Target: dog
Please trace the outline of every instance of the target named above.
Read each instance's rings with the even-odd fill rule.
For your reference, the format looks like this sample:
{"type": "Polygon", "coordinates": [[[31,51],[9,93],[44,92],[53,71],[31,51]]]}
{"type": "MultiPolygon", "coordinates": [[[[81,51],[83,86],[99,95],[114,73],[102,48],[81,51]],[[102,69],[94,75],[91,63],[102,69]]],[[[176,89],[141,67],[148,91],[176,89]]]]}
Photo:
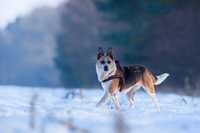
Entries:
{"type": "Polygon", "coordinates": [[[107,52],[105,54],[102,48],[99,48],[97,54],[96,71],[98,80],[103,88],[105,92],[104,96],[99,101],[96,106],[98,107],[104,103],[105,103],[108,98],[111,98],[115,106],[116,110],[120,110],[120,106],[118,98],[116,94],[119,92],[125,92],[128,101],[130,106],[132,106],[133,105],[135,92],[141,88],[144,88],[145,92],[152,98],[152,100],[156,107],[157,111],[160,111],[160,107],[158,101],[156,97],[155,87],[156,85],[160,85],[169,75],[168,73],[164,73],[158,76],[156,76],[146,67],[142,65],[137,65],[137,64],[121,67],[119,61],[115,60],[114,56],[113,55],[112,48],[109,48],[107,52]]]}

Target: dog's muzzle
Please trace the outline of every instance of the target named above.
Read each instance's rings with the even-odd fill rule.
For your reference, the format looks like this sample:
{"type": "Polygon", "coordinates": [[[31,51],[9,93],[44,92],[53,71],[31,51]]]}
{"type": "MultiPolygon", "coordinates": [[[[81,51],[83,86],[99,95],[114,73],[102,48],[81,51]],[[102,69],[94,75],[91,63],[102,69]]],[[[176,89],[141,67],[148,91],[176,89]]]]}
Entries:
{"type": "Polygon", "coordinates": [[[104,66],[104,71],[108,71],[108,66],[104,66]]]}

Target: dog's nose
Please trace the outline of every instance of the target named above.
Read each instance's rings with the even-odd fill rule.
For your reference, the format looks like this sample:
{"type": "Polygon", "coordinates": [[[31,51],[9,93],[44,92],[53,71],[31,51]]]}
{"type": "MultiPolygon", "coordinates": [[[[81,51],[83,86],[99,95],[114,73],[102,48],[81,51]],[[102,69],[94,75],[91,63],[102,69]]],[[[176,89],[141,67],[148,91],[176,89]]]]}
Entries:
{"type": "Polygon", "coordinates": [[[104,71],[108,71],[108,66],[104,66],[104,71]]]}

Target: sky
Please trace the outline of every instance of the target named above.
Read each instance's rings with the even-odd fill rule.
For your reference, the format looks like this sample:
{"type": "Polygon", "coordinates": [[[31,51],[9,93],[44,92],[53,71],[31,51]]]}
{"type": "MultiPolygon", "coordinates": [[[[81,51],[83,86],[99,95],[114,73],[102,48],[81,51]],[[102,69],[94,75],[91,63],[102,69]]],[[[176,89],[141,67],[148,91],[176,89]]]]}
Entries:
{"type": "Polygon", "coordinates": [[[25,15],[29,13],[35,8],[43,6],[56,7],[63,2],[68,0],[0,0],[0,29],[4,29],[8,24],[14,21],[17,17],[25,15]]]}

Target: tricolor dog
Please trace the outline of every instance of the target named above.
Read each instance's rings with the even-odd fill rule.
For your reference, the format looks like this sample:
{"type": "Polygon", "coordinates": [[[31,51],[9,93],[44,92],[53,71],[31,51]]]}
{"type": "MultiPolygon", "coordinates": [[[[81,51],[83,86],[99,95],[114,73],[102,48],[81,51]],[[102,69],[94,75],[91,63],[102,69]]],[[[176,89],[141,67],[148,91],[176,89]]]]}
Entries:
{"type": "Polygon", "coordinates": [[[125,92],[130,105],[130,106],[133,104],[134,100],[134,95],[137,90],[141,88],[143,88],[152,99],[158,111],[160,111],[160,108],[157,99],[156,100],[155,86],[160,84],[170,75],[167,73],[165,73],[158,76],[153,75],[153,74],[149,69],[142,65],[133,65],[125,66],[121,67],[118,61],[116,61],[113,55],[111,47],[105,54],[102,48],[99,48],[97,54],[96,71],[98,79],[102,86],[105,92],[104,96],[103,96],[97,104],[97,106],[99,106],[105,102],[107,98],[111,98],[114,104],[116,109],[118,110],[120,109],[120,105],[116,93],[119,92],[125,92]]]}

